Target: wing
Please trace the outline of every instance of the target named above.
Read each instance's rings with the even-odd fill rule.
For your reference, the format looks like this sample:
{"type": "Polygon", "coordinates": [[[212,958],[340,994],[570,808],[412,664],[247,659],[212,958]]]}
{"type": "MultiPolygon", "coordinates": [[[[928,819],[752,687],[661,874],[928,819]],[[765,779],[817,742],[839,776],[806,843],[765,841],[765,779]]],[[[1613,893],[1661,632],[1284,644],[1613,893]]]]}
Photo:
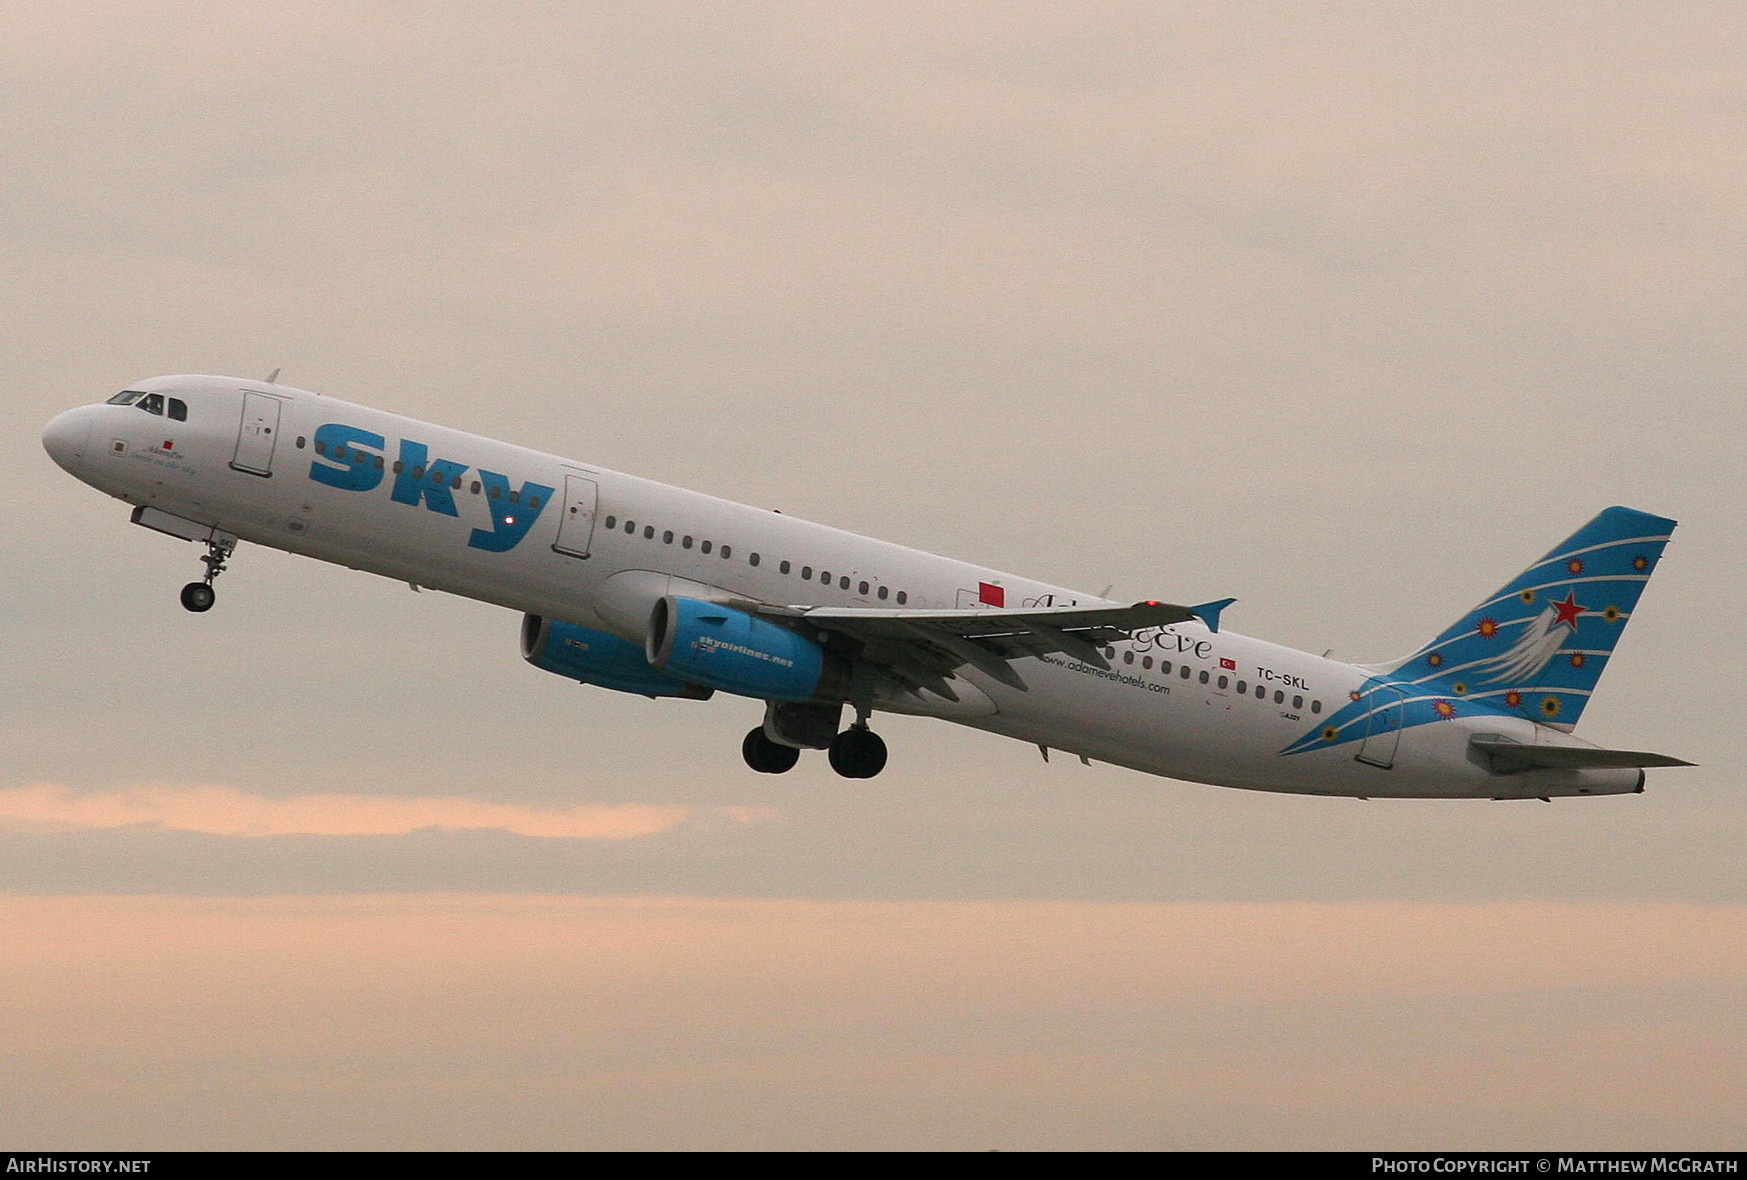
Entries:
{"type": "Polygon", "coordinates": [[[1122,606],[1044,608],[1019,611],[991,609],[947,610],[875,609],[757,605],[753,612],[775,619],[802,623],[850,642],[857,661],[904,692],[930,691],[955,702],[959,699],[948,682],[961,667],[974,667],[1002,683],[1024,692],[1027,686],[1013,665],[1014,661],[1059,653],[1106,671],[1110,666],[1099,647],[1144,629],[1197,620],[1217,632],[1219,613],[1232,598],[1193,607],[1151,601],[1122,606]]]}

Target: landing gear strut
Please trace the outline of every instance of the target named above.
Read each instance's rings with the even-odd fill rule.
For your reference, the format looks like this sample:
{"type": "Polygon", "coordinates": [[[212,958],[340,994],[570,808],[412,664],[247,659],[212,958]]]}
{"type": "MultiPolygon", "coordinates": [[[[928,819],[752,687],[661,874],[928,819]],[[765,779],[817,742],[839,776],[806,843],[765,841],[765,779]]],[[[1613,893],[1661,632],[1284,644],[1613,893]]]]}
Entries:
{"type": "Polygon", "coordinates": [[[212,541],[207,541],[208,553],[199,560],[208,568],[204,580],[185,584],[180,593],[180,601],[184,608],[192,612],[200,613],[211,609],[217,596],[211,584],[225,568],[227,559],[234,547],[234,541],[229,544],[212,541]]]}
{"type": "Polygon", "coordinates": [[[761,773],[778,774],[791,770],[798,762],[800,750],[795,747],[783,745],[771,740],[761,726],[749,731],[742,743],[742,755],[749,768],[761,773]]]}

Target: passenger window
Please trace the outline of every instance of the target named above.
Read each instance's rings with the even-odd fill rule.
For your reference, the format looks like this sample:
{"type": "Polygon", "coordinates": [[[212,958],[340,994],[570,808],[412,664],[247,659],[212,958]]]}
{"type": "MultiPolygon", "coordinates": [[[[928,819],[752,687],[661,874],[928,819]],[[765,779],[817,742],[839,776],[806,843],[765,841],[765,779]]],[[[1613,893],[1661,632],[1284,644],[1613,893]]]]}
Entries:
{"type": "Polygon", "coordinates": [[[481,490],[481,485],[479,481],[475,480],[470,483],[470,492],[475,495],[479,494],[481,490]]]}
{"type": "Polygon", "coordinates": [[[314,450],[317,455],[326,455],[326,445],[325,440],[317,439],[314,445],[314,450]]]}
{"type": "Polygon", "coordinates": [[[801,576],[805,580],[811,580],[813,572],[811,566],[803,566],[801,576]]]}
{"type": "Polygon", "coordinates": [[[1255,695],[1258,700],[1264,700],[1266,696],[1266,690],[1264,685],[1258,684],[1255,689],[1255,695]]]}
{"type": "MultiPolygon", "coordinates": [[[[500,498],[502,489],[500,485],[494,484],[488,488],[488,498],[496,500],[500,498]]],[[[395,465],[395,470],[398,474],[400,467],[398,460],[395,465]]]]}
{"type": "MultiPolygon", "coordinates": [[[[384,457],[380,455],[374,456],[373,465],[374,469],[380,471],[384,469],[384,457]]],[[[474,491],[478,491],[477,482],[474,491]]]]}
{"type": "Polygon", "coordinates": [[[848,590],[850,585],[850,580],[848,576],[841,576],[839,582],[839,588],[842,590],[848,590]]]}
{"type": "Polygon", "coordinates": [[[1142,664],[1144,670],[1151,670],[1154,661],[1152,656],[1148,655],[1148,656],[1143,657],[1142,664]]]}
{"type": "Polygon", "coordinates": [[[858,592],[860,595],[865,596],[869,593],[869,583],[863,581],[859,583],[858,592]]]}
{"type": "Polygon", "coordinates": [[[511,504],[520,504],[521,493],[520,489],[515,489],[510,491],[509,496],[509,500],[511,504]]]}
{"type": "Polygon", "coordinates": [[[1179,671],[1180,677],[1184,679],[1190,679],[1193,670],[1188,666],[1184,664],[1179,671]]]}
{"type": "Polygon", "coordinates": [[[1282,690],[1276,690],[1274,694],[1274,703],[1279,704],[1283,703],[1284,699],[1284,694],[1282,690]]]}
{"type": "Polygon", "coordinates": [[[617,520],[616,515],[608,515],[605,521],[605,527],[610,530],[617,528],[617,520]]]}
{"type": "MultiPolygon", "coordinates": [[[[404,461],[398,459],[394,462],[392,470],[394,474],[398,475],[403,473],[404,469],[404,461]]],[[[495,486],[492,489],[493,498],[496,498],[498,490],[495,486]]]]}
{"type": "Polygon", "coordinates": [[[901,605],[905,604],[907,600],[907,592],[903,591],[899,591],[897,594],[897,603],[901,605]]]}
{"type": "Polygon", "coordinates": [[[750,554],[748,560],[750,566],[757,567],[760,563],[760,555],[755,552],[750,554]]]}
{"type": "Polygon", "coordinates": [[[1236,692],[1240,695],[1247,695],[1248,689],[1247,682],[1243,680],[1239,680],[1236,685],[1236,692]]]}
{"type": "Polygon", "coordinates": [[[1217,687],[1221,690],[1227,689],[1229,685],[1229,678],[1222,674],[1217,681],[1217,687]]]}
{"type": "Polygon", "coordinates": [[[682,542],[682,547],[689,550],[693,547],[693,538],[689,535],[683,537],[682,542]]]}
{"type": "Polygon", "coordinates": [[[1168,675],[1172,672],[1173,666],[1171,661],[1167,660],[1160,660],[1160,670],[1163,675],[1168,675]]]}
{"type": "Polygon", "coordinates": [[[624,523],[624,532],[628,535],[634,535],[636,531],[636,527],[633,521],[627,519],[624,523]]]}
{"type": "Polygon", "coordinates": [[[727,559],[731,557],[731,546],[727,545],[722,545],[720,555],[723,559],[727,559]]]}
{"type": "Polygon", "coordinates": [[[171,398],[168,401],[168,415],[172,420],[181,421],[187,421],[187,408],[186,403],[179,399],[171,398]]]}
{"type": "Polygon", "coordinates": [[[306,445],[306,440],[305,436],[298,436],[295,441],[295,446],[299,449],[304,449],[306,445]]]}
{"type": "Polygon", "coordinates": [[[1303,699],[1301,695],[1295,695],[1293,698],[1292,705],[1293,709],[1298,710],[1303,708],[1303,699]]]}
{"type": "Polygon", "coordinates": [[[819,578],[821,582],[828,585],[831,580],[831,576],[828,571],[821,571],[819,578]]]}
{"type": "Polygon", "coordinates": [[[709,554],[712,550],[712,542],[708,540],[701,541],[700,549],[702,553],[709,554]]]}
{"type": "MultiPolygon", "coordinates": [[[[531,509],[539,509],[541,501],[539,497],[530,495],[527,506],[531,509]]],[[[457,479],[455,487],[459,487],[459,479],[457,479]]]]}
{"type": "Polygon", "coordinates": [[[1314,714],[1320,714],[1322,707],[1320,700],[1312,700],[1311,705],[1311,712],[1314,714]]]}
{"type": "Polygon", "coordinates": [[[1200,683],[1205,685],[1209,682],[1210,676],[1208,670],[1200,670],[1198,678],[1200,683]]]}
{"type": "Polygon", "coordinates": [[[888,598],[889,588],[883,585],[878,587],[877,594],[878,599],[885,600],[888,598]]]}
{"type": "MultiPolygon", "coordinates": [[[[645,526],[644,533],[644,539],[653,539],[655,532],[653,526],[645,526]]],[[[530,507],[537,507],[537,503],[531,503],[530,507]]]]}
{"type": "Polygon", "coordinates": [[[779,572],[784,575],[789,575],[793,566],[789,560],[785,559],[779,564],[779,572]]]}
{"type": "Polygon", "coordinates": [[[673,543],[675,534],[670,530],[668,530],[663,532],[663,543],[671,545],[673,543]]]}

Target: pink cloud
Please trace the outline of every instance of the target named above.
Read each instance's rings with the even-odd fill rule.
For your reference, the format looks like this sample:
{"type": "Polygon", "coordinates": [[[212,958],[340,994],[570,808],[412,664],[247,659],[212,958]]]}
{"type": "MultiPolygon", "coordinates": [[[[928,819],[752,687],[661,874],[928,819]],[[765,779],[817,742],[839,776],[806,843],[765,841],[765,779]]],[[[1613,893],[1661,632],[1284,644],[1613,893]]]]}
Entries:
{"type": "Polygon", "coordinates": [[[691,823],[726,821],[745,824],[770,817],[770,811],[750,808],[705,808],[637,803],[559,807],[497,802],[462,796],[387,796],[324,794],[277,798],[254,795],[232,787],[209,785],[143,785],[89,793],[50,783],[0,790],[0,825],[109,829],[136,826],[237,837],[297,835],[401,835],[425,829],[458,830],[500,829],[532,837],[595,840],[621,840],[661,834],[691,823]]]}

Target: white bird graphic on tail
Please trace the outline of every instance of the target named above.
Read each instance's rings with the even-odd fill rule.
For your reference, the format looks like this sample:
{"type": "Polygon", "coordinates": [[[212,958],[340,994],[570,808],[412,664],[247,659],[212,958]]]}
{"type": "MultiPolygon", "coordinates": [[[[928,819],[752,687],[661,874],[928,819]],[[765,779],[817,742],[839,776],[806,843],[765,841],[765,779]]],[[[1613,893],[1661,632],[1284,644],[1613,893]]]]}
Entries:
{"type": "Polygon", "coordinates": [[[1536,617],[1525,626],[1521,635],[1505,652],[1476,666],[1477,671],[1497,673],[1488,679],[1487,683],[1520,683],[1534,679],[1548,665],[1570,636],[1575,634],[1577,613],[1583,608],[1576,605],[1574,597],[1569,595],[1565,603],[1551,603],[1536,617]]]}

